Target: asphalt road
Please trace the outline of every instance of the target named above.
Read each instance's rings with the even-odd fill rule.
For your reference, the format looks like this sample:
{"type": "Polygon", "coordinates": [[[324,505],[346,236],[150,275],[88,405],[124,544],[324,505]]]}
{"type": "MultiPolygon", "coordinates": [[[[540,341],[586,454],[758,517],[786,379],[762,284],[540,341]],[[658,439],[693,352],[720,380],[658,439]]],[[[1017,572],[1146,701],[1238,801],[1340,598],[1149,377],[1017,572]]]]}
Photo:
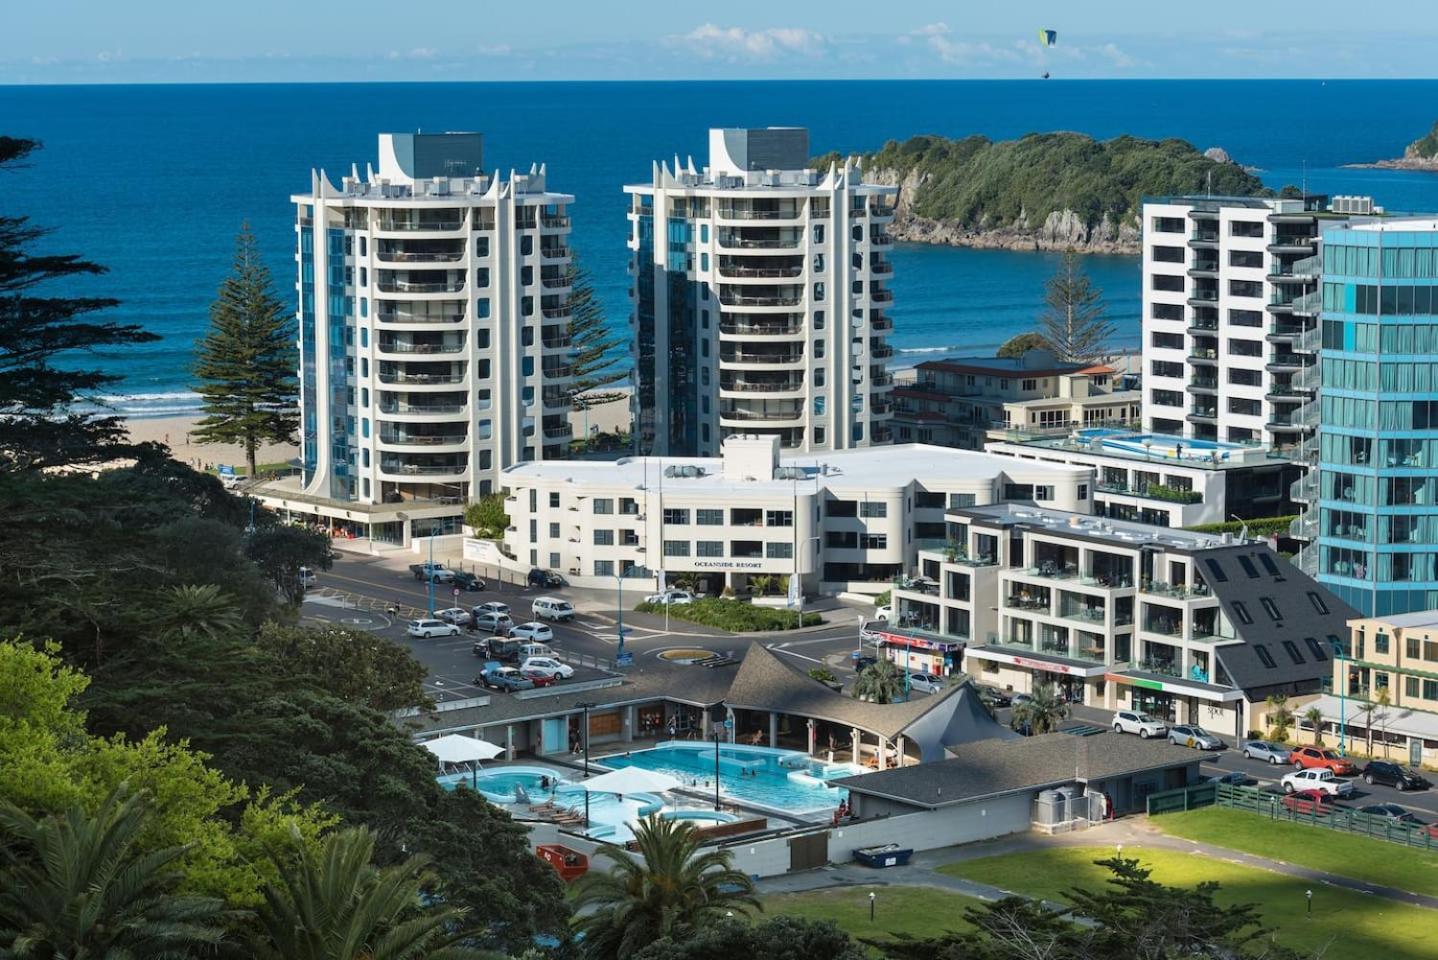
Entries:
{"type": "MultiPolygon", "coordinates": [[[[1438,794],[1433,789],[1401,792],[1392,787],[1365,784],[1361,778],[1354,778],[1355,791],[1352,797],[1341,802],[1340,806],[1355,808],[1377,803],[1396,803],[1410,810],[1426,821],[1438,820],[1438,794]]],[[[1260,787],[1277,789],[1280,778],[1296,769],[1290,765],[1272,765],[1266,762],[1244,758],[1238,750],[1230,749],[1217,755],[1215,760],[1204,763],[1201,769],[1205,775],[1214,776],[1224,772],[1243,771],[1258,781],[1260,787]]]]}

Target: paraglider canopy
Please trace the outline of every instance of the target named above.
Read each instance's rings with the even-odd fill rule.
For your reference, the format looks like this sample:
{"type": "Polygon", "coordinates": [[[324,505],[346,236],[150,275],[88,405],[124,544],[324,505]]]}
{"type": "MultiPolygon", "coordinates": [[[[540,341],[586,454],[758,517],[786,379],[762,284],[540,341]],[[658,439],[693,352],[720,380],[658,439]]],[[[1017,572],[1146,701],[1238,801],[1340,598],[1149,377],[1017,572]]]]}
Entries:
{"type": "Polygon", "coordinates": [[[1047,47],[1055,46],[1057,42],[1057,31],[1048,29],[1039,29],[1039,36],[1042,46],[1047,47]]]}

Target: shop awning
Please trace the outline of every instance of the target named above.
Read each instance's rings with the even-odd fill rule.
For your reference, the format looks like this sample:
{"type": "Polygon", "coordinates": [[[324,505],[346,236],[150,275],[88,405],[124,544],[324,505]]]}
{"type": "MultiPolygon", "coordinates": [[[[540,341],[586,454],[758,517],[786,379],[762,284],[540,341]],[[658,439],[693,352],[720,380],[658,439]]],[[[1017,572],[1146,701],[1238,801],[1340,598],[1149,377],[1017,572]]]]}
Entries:
{"type": "Polygon", "coordinates": [[[875,642],[883,645],[898,646],[944,653],[958,652],[966,646],[962,639],[934,634],[923,634],[915,632],[887,630],[870,630],[875,642]]]}
{"type": "Polygon", "coordinates": [[[989,646],[969,647],[964,656],[1063,675],[1088,678],[1104,675],[1107,669],[1105,665],[1036,653],[1017,653],[1010,649],[989,646]]]}
{"type": "Polygon", "coordinates": [[[1111,682],[1183,696],[1187,696],[1214,702],[1230,702],[1244,699],[1243,690],[1141,671],[1119,671],[1107,673],[1104,678],[1111,682]]]}
{"type": "MultiPolygon", "coordinates": [[[[1380,706],[1374,710],[1372,724],[1375,729],[1385,729],[1390,733],[1422,738],[1428,740],[1438,740],[1438,713],[1391,705],[1386,707],[1380,706]]],[[[1358,709],[1364,703],[1360,698],[1350,697],[1344,703],[1342,698],[1331,694],[1323,694],[1312,704],[1322,712],[1324,719],[1336,723],[1345,723],[1348,727],[1362,729],[1364,721],[1358,709]]]]}

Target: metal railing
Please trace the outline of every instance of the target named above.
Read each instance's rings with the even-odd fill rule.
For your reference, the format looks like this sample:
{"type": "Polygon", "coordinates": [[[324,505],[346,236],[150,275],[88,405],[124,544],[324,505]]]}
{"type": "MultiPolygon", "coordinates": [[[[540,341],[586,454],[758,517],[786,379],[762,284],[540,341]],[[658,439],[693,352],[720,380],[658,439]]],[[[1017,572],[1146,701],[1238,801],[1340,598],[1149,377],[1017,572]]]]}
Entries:
{"type": "Polygon", "coordinates": [[[467,443],[468,438],[466,434],[444,435],[417,435],[392,433],[381,431],[379,438],[381,443],[400,446],[436,446],[467,443]]]}
{"type": "Polygon", "coordinates": [[[779,267],[763,267],[741,266],[721,262],[719,266],[719,274],[724,277],[757,278],[795,278],[801,276],[803,272],[803,266],[779,267]]]}
{"type": "Polygon", "coordinates": [[[771,336],[794,335],[802,332],[804,326],[800,323],[784,322],[774,324],[752,323],[729,320],[723,320],[720,324],[720,333],[731,335],[752,335],[771,336]]]}
{"type": "Polygon", "coordinates": [[[415,354],[439,354],[460,353],[464,348],[464,344],[460,342],[452,343],[428,344],[405,343],[390,341],[380,340],[378,347],[379,352],[415,354]]]}
{"type": "Polygon", "coordinates": [[[460,229],[464,222],[463,219],[429,220],[412,220],[380,219],[376,226],[377,230],[398,232],[411,231],[452,231],[460,229]]]}
{"type": "Polygon", "coordinates": [[[422,324],[454,324],[461,323],[464,319],[464,313],[442,314],[408,314],[397,312],[387,312],[381,311],[378,316],[381,323],[422,324]]]}
{"type": "Polygon", "coordinates": [[[789,219],[796,219],[803,215],[802,210],[796,208],[785,210],[767,210],[747,208],[722,207],[718,208],[718,216],[723,219],[758,220],[789,219]]]}
{"type": "Polygon", "coordinates": [[[381,280],[378,285],[378,289],[382,292],[391,293],[458,293],[465,291],[465,280],[461,278],[452,282],[419,282],[403,280],[381,280]]]}

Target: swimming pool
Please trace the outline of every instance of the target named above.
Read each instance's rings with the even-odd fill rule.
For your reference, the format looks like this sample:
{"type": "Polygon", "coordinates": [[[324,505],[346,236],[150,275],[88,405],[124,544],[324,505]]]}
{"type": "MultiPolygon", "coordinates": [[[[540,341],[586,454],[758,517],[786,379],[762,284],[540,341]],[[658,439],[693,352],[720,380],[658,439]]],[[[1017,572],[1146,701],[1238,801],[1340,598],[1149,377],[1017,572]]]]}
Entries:
{"type": "MultiPolygon", "coordinates": [[[[861,768],[845,764],[828,764],[813,759],[799,751],[721,743],[719,750],[719,788],[721,795],[738,803],[796,816],[828,815],[847,795],[847,791],[831,786],[828,781],[862,772],[861,768]]],[[[688,788],[702,792],[714,790],[715,750],[713,744],[689,741],[669,741],[650,749],[602,758],[599,762],[610,768],[634,766],[675,776],[688,788]]]]}
{"type": "Polygon", "coordinates": [[[521,803],[528,799],[537,804],[549,796],[549,790],[543,785],[548,781],[557,781],[561,786],[566,782],[559,779],[555,770],[543,767],[514,765],[481,770],[476,773],[460,773],[441,776],[438,781],[447,789],[453,790],[457,785],[474,786],[487,799],[496,804],[508,804],[521,803]]]}
{"type": "Polygon", "coordinates": [[[723,811],[716,811],[697,809],[673,809],[662,811],[659,815],[662,819],[682,821],[691,823],[696,827],[703,827],[737,822],[740,818],[738,815],[723,811]]]}
{"type": "Polygon", "coordinates": [[[1111,428],[1089,428],[1076,431],[1075,438],[1086,443],[1096,441],[1108,449],[1166,459],[1212,460],[1216,457],[1221,461],[1242,453],[1246,449],[1243,445],[1210,440],[1177,437],[1158,434],[1133,433],[1111,428]]]}

